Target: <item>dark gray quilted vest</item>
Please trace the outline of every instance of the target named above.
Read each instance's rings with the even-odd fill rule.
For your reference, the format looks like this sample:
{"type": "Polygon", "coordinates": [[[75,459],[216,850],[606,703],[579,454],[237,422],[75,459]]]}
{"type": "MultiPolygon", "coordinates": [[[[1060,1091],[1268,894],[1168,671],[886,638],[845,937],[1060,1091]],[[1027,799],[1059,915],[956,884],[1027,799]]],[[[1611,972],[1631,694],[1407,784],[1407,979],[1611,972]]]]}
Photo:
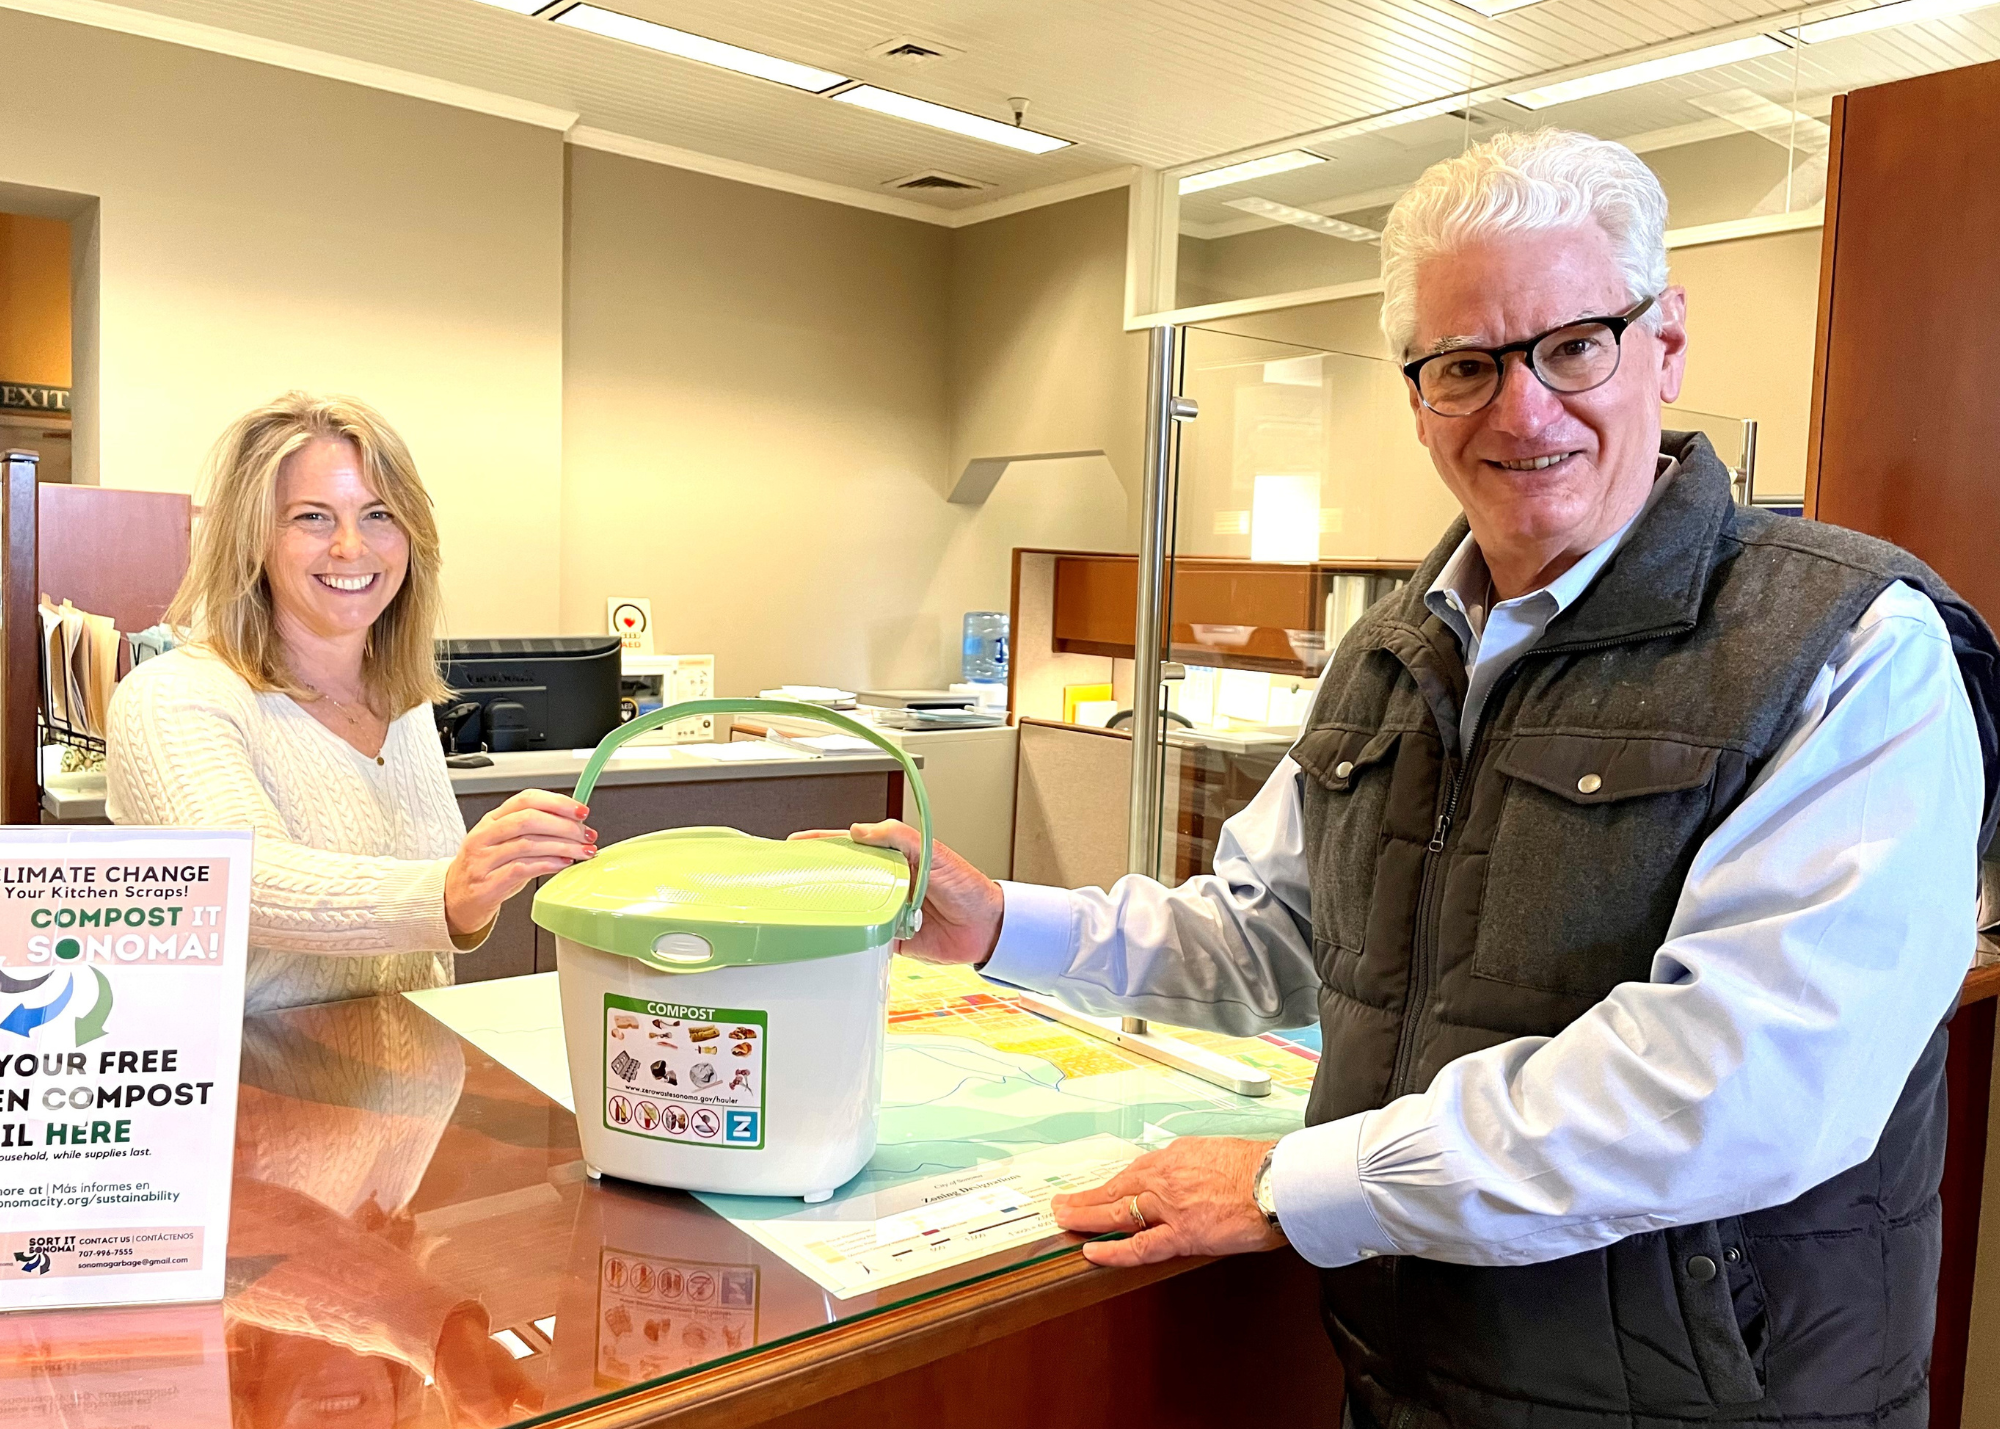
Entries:
{"type": "MultiPolygon", "coordinates": [[[[1847,531],[1734,506],[1726,473],[1703,437],[1666,434],[1681,471],[1588,592],[1557,619],[1490,696],[1473,749],[1456,748],[1465,669],[1454,636],[1424,608],[1423,595],[1467,530],[1458,522],[1406,587],[1374,607],[1339,646],[1299,747],[1325,1047],[1308,1119],[1329,1121],[1422,1089],[1454,1058],[1522,1035],[1553,1035],[1623,982],[1646,980],[1694,854],[1772,755],[1817,673],[1866,607],[1896,579],[1925,591],[1951,628],[1985,745],[1989,832],[1996,775],[1994,639],[1981,620],[1925,565],[1890,545],[1847,531]]],[[[1323,1307],[1358,1410],[1383,1429],[1667,1429],[1694,1421],[1922,1427],[1939,1252],[1938,1193],[1945,1135],[1942,1028],[1910,1073],[1900,1102],[1872,1157],[1791,1203],[1734,1219],[1636,1235],[1603,1250],[1527,1267],[1485,1268],[1388,1257],[1326,1274],[1323,1307]]]]}

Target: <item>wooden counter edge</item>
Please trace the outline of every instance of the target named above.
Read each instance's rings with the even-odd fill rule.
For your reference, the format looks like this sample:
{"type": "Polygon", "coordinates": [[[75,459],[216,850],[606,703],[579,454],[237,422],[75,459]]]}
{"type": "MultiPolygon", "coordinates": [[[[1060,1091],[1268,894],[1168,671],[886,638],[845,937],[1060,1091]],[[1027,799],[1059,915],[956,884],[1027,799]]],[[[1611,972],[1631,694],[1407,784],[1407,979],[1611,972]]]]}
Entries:
{"type": "Polygon", "coordinates": [[[1093,1267],[1076,1251],[806,1337],[726,1365],[542,1421],[550,1429],[639,1429],[643,1426],[670,1425],[675,1429],[740,1429],[814,1404],[1210,1263],[1208,1258],[1187,1258],[1129,1271],[1093,1267]]]}
{"type": "Polygon", "coordinates": [[[1975,1002],[2000,996],[2000,962],[1971,968],[1964,981],[1959,1000],[1960,1008],[1975,1002]]]}

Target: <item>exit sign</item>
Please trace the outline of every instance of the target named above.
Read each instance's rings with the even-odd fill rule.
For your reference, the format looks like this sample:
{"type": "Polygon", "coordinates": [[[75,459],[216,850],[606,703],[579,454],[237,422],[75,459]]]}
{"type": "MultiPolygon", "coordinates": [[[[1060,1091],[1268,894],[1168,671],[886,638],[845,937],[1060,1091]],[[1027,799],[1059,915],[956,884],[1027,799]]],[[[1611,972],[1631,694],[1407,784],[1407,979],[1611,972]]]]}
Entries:
{"type": "Polygon", "coordinates": [[[69,414],[71,389],[22,383],[0,382],[0,410],[69,414]]]}

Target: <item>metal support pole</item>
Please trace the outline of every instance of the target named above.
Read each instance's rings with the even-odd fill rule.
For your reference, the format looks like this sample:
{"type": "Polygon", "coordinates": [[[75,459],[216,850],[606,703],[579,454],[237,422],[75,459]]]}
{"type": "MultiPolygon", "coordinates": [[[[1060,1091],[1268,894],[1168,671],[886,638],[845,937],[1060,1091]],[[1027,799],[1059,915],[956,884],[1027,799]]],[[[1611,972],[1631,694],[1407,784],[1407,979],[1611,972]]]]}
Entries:
{"type": "Polygon", "coordinates": [[[1742,424],[1743,428],[1742,454],[1740,463],[1746,504],[1755,504],[1755,487],[1757,456],[1758,424],[1756,419],[1745,419],[1742,424]]]}
{"type": "Polygon", "coordinates": [[[1163,610],[1166,585],[1165,556],[1169,538],[1171,465],[1176,374],[1181,337],[1176,327],[1162,326],[1150,330],[1143,500],[1138,558],[1131,730],[1132,736],[1127,865],[1130,872],[1158,878],[1161,835],[1160,787],[1164,752],[1159,708],[1163,610]]]}
{"type": "MultiPolygon", "coordinates": [[[[1128,871],[1159,877],[1165,746],[1161,702],[1164,609],[1169,575],[1165,565],[1171,538],[1174,422],[1199,415],[1195,402],[1174,394],[1183,333],[1170,325],[1150,330],[1143,506],[1138,561],[1132,702],[1131,792],[1128,831],[1128,871]]],[[[1019,1005],[1126,1050],[1246,1096],[1268,1096],[1273,1084],[1269,1073],[1150,1029],[1144,1017],[1095,1018],[1029,992],[1018,996],[1019,1005]]]]}

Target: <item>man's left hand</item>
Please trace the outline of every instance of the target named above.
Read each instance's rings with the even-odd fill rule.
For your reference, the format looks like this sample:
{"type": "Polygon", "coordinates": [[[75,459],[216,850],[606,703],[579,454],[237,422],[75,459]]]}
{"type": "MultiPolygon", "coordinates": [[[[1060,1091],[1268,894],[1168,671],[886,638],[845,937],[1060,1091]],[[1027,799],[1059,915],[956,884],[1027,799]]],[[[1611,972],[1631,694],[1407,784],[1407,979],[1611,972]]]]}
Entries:
{"type": "Polygon", "coordinates": [[[1181,1256],[1215,1256],[1273,1249],[1287,1242],[1269,1225],[1252,1197],[1252,1181],[1271,1143],[1230,1138],[1181,1138],[1159,1151],[1143,1154],[1101,1187],[1053,1198],[1052,1207],[1059,1225],[1070,1231],[1092,1235],[1132,1231],[1127,1240],[1086,1243],[1082,1253],[1095,1264],[1134,1267],[1181,1256]],[[1134,1199],[1145,1229],[1133,1215],[1134,1199]]]}

